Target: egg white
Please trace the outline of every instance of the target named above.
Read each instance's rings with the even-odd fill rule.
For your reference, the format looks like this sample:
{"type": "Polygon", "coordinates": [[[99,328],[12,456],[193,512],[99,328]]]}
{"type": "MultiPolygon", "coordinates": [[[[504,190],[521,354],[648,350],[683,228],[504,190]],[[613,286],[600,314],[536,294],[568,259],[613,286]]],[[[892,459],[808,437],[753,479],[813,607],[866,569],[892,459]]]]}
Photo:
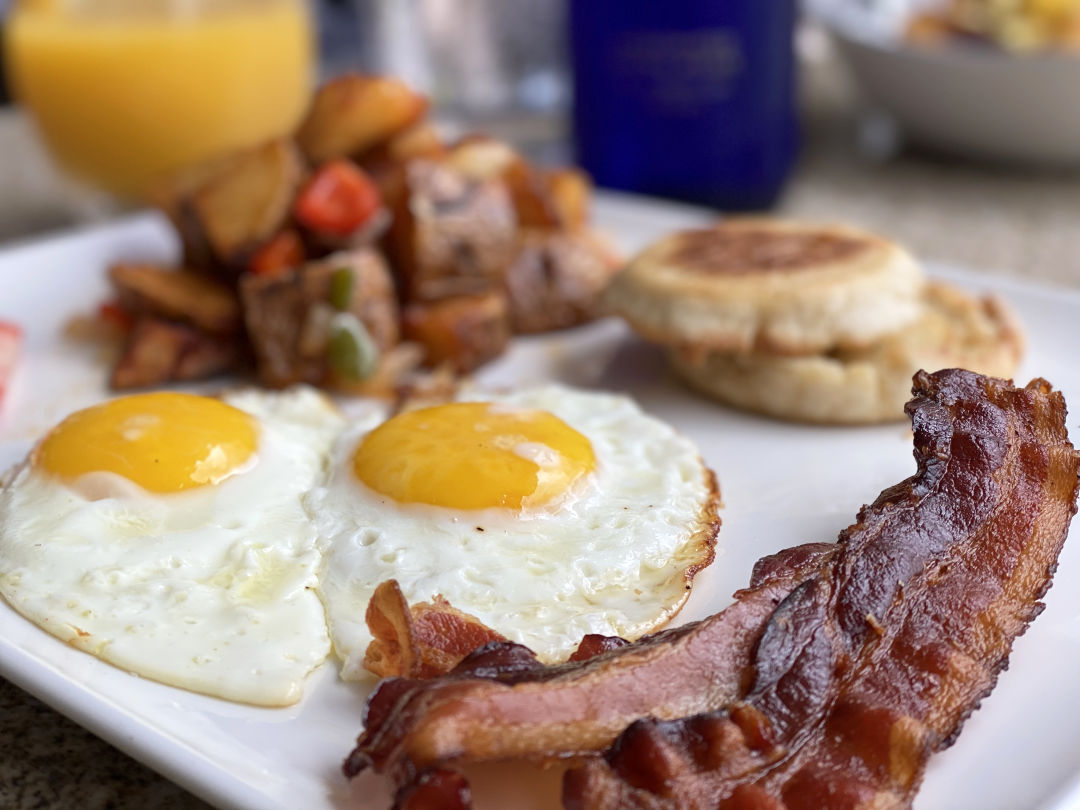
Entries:
{"type": "Polygon", "coordinates": [[[17,611],[58,637],[117,666],[164,683],[236,701],[265,705],[285,705],[300,699],[304,677],[324,660],[330,648],[323,608],[314,590],[319,559],[314,528],[299,500],[323,476],[328,449],[344,420],[324,396],[308,388],[273,394],[251,390],[226,395],[223,400],[258,418],[258,445],[254,462],[217,484],[166,495],[147,492],[125,478],[97,472],[70,486],[26,463],[15,472],[0,495],[0,593],[17,611]]]}
{"type": "MultiPolygon", "coordinates": [[[[379,423],[377,418],[351,424],[334,445],[327,485],[315,488],[303,499],[316,525],[323,554],[318,587],[327,612],[334,649],[343,662],[342,678],[363,678],[362,661],[371,638],[364,615],[374,588],[385,579],[396,578],[410,604],[440,596],[509,638],[532,648],[543,661],[565,659],[588,632],[636,638],[664,623],[680,608],[689,593],[685,571],[711,558],[714,498],[710,475],[692,443],[623,396],[586,392],[553,385],[509,394],[467,393],[460,398],[550,411],[592,441],[598,468],[556,504],[517,511],[509,509],[461,510],[397,502],[365,486],[354,475],[351,455],[365,434],[379,423]]],[[[544,453],[547,449],[528,447],[520,452],[544,453]]]]}

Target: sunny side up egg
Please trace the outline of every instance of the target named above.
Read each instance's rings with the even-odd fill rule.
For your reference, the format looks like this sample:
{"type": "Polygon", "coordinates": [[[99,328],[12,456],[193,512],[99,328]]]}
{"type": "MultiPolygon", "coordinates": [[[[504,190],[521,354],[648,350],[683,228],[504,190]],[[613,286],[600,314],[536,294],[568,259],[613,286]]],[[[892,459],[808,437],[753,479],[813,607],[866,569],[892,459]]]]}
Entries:
{"type": "Polygon", "coordinates": [[[692,443],[655,418],[647,416],[627,397],[550,386],[503,395],[473,393],[458,402],[402,413],[387,421],[352,422],[335,444],[328,481],[304,498],[318,529],[323,558],[318,579],[336,654],[343,660],[342,677],[360,679],[365,650],[372,639],[365,622],[367,604],[377,584],[394,577],[410,604],[439,596],[550,662],[566,658],[588,632],[635,639],[667,621],[684,604],[694,572],[711,562],[718,523],[716,483],[692,443]]]}
{"type": "Polygon", "coordinates": [[[324,660],[330,648],[323,608],[314,590],[319,559],[314,528],[299,498],[322,478],[328,450],[344,421],[325,396],[306,388],[277,394],[246,391],[216,399],[167,391],[121,398],[73,414],[46,435],[24,464],[9,473],[0,496],[0,593],[17,611],[59,638],[120,667],[158,681],[226,699],[262,705],[287,705],[300,699],[304,677],[324,660]]]}

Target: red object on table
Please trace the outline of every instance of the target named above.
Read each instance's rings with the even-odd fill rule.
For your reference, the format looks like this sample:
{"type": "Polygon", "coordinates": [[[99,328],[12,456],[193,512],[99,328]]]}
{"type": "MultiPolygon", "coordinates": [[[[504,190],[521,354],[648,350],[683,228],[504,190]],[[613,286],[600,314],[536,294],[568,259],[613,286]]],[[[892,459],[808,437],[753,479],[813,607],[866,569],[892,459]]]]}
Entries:
{"type": "Polygon", "coordinates": [[[22,340],[22,331],[20,327],[12,323],[0,321],[0,403],[2,403],[9,382],[15,368],[22,340]]]}

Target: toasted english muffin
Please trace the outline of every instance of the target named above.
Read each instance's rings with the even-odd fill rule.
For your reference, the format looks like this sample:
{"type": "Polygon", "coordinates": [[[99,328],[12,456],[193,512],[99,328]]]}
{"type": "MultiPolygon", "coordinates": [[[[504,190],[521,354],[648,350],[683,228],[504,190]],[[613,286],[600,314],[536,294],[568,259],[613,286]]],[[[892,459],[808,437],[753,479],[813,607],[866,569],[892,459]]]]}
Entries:
{"type": "Polygon", "coordinates": [[[786,420],[828,424],[876,423],[904,419],[904,403],[910,398],[911,380],[915,371],[960,367],[996,377],[1011,378],[1023,352],[1023,334],[1012,311],[997,297],[978,299],[947,285],[932,282],[924,290],[924,314],[913,325],[866,348],[797,358],[755,353],[738,355],[715,352],[703,355],[685,349],[672,351],[675,369],[691,386],[727,404],[786,420]]]}
{"type": "Polygon", "coordinates": [[[924,282],[921,268],[905,250],[885,239],[850,227],[747,218],[725,221],[713,227],[677,232],[654,244],[635,257],[607,290],[607,308],[624,317],[645,338],[670,345],[728,352],[758,352],[801,356],[835,349],[866,346],[914,321],[920,314],[919,298],[924,282]]]}

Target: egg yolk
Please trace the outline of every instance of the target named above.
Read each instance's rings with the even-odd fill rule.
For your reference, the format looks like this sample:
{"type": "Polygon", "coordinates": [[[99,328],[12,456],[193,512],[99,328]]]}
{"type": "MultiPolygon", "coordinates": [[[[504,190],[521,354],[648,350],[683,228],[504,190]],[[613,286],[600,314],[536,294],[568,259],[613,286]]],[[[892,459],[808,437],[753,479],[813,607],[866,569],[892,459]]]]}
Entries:
{"type": "Polygon", "coordinates": [[[175,492],[219,482],[245,464],[256,450],[257,432],[254,419],[245,412],[212,398],[171,392],[158,392],[120,398],[72,414],[51,431],[40,444],[34,456],[35,466],[68,480],[93,472],[108,472],[123,476],[148,491],[159,493],[175,492]]]}
{"type": "Polygon", "coordinates": [[[479,509],[495,507],[517,508],[543,505],[567,490],[576,480],[595,469],[596,459],[590,440],[547,411],[515,409],[480,401],[442,405],[403,413],[382,424],[366,436],[354,453],[354,472],[369,487],[401,503],[421,503],[459,509],[479,509]]]}

